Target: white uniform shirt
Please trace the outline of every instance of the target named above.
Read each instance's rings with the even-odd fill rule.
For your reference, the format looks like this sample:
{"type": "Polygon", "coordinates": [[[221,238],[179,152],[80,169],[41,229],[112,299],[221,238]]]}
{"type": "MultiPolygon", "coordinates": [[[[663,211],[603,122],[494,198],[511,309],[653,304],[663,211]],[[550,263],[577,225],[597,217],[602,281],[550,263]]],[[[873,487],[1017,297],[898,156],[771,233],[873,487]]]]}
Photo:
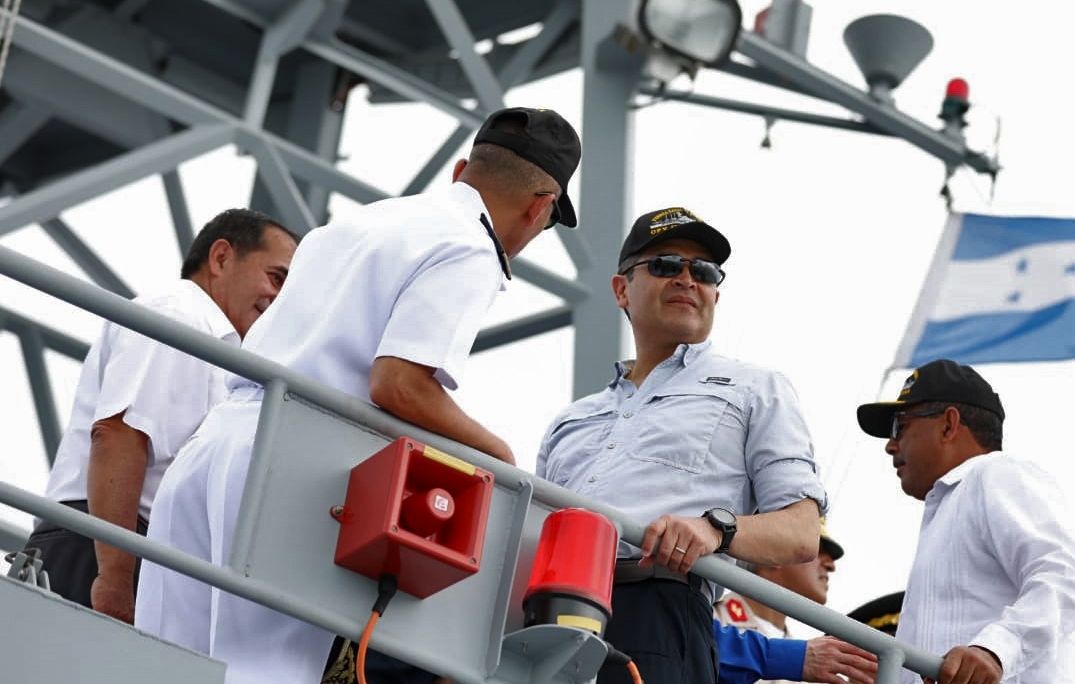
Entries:
{"type": "MultiPolygon", "coordinates": [[[[199,425],[210,408],[226,396],[225,372],[209,364],[112,322],[105,322],[101,335],[91,347],[83,365],[69,422],[58,449],[45,494],[55,501],[86,500],[91,430],[94,422],[126,411],[122,421],[150,438],[146,475],[140,499],[139,514],[147,519],[161,478],[179,449],[199,425]]],[[[220,339],[238,345],[239,337],[229,320],[203,289],[190,280],[179,280],[162,294],[136,298],[139,304],[220,339]]]]}
{"type": "MultiPolygon", "coordinates": [[[[1075,540],[1071,532],[1070,511],[1046,473],[1033,463],[1016,460],[1000,451],[970,459],[941,477],[927,495],[918,545],[905,597],[896,638],[941,656],[956,645],[981,645],[996,654],[1003,664],[1005,683],[1075,682],[1075,674],[1061,645],[1075,630],[1075,540]]],[[[906,669],[902,679],[909,684],[921,679],[906,669]]]]}
{"type": "MultiPolygon", "coordinates": [[[[453,183],[447,189],[416,196],[390,199],[365,206],[356,215],[309,232],[295,252],[287,282],[272,306],[252,327],[243,344],[245,348],[349,394],[369,400],[369,372],[376,357],[394,356],[437,369],[435,378],[449,389],[455,389],[485,314],[504,281],[494,245],[479,218],[488,213],[477,190],[464,183],[453,183]]],[[[250,382],[236,377],[229,383],[234,387],[250,382]]]]}
{"type": "MultiPolygon", "coordinates": [[[[357,215],[310,232],[295,252],[286,284],[273,304],[249,330],[243,347],[361,399],[369,400],[369,372],[376,357],[394,356],[435,368],[437,381],[454,390],[487,309],[505,281],[493,242],[480,220],[487,212],[479,193],[467,184],[456,183],[443,190],[369,204],[357,215]]],[[[147,561],[142,564],[134,624],[140,629],[227,662],[227,684],[315,684],[320,678],[334,636],[328,631],[216,589],[147,561]]],[[[260,389],[248,380],[232,376],[230,398],[212,410],[162,482],[148,537],[221,566],[228,560],[260,411],[260,389]]]]}

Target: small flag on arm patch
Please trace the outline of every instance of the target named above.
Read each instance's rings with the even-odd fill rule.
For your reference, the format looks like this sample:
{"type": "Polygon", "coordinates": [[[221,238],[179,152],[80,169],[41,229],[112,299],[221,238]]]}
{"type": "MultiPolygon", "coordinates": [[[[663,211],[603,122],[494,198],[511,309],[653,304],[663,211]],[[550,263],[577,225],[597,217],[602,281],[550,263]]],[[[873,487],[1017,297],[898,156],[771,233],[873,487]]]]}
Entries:
{"type": "Polygon", "coordinates": [[[1030,362],[1075,358],[1075,219],[988,216],[972,214],[951,214],[893,366],[903,368],[916,367],[938,358],[949,358],[965,364],[999,362],[1030,362]]]}

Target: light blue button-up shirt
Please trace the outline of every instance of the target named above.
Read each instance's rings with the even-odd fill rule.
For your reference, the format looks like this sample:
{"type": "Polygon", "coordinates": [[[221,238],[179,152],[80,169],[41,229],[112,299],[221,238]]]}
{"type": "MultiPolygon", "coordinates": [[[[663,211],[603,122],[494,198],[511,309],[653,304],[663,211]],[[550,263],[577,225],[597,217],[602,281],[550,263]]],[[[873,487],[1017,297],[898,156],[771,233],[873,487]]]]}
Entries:
{"type": "MultiPolygon", "coordinates": [[[[694,345],[680,344],[673,355],[653,369],[640,388],[624,377],[630,363],[616,363],[617,376],[605,391],[577,400],[554,419],[545,436],[537,457],[536,475],[619,509],[639,522],[647,523],[664,514],[698,516],[712,507],[724,507],[740,515],[777,510],[809,497],[817,501],[824,512],[828,503],[814,461],[811,441],[792,386],[781,374],[717,355],[708,341],[694,345]]],[[[624,558],[640,556],[640,550],[621,541],[619,555],[624,558]]]]}

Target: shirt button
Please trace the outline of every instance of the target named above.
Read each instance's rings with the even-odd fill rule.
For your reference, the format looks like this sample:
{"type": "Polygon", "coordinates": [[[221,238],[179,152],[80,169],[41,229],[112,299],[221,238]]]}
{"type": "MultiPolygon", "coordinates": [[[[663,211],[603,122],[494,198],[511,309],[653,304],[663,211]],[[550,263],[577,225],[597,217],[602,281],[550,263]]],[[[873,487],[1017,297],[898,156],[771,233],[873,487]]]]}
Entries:
{"type": "Polygon", "coordinates": [[[616,445],[616,443],[615,442],[611,442],[607,444],[607,449],[615,449],[616,445]]]}
{"type": "Polygon", "coordinates": [[[629,411],[628,411],[623,414],[623,418],[627,419],[631,418],[633,416],[633,412],[629,411]]]}
{"type": "Polygon", "coordinates": [[[591,476],[588,481],[588,482],[593,483],[597,481],[597,477],[595,476],[591,476]]]}
{"type": "Polygon", "coordinates": [[[635,393],[631,392],[627,392],[625,396],[629,399],[633,397],[635,393]]]}

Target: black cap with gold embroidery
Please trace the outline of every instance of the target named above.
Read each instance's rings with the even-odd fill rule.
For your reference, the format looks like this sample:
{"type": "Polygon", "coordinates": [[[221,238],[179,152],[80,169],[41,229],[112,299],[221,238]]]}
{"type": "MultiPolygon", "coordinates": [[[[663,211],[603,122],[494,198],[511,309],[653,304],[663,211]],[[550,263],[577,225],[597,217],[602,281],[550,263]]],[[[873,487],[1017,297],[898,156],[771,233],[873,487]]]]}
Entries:
{"type": "Polygon", "coordinates": [[[716,263],[721,265],[729,258],[731,249],[729,242],[719,231],[703,221],[688,209],[681,207],[671,207],[643,214],[635,221],[622,246],[618,263],[622,263],[628,257],[641,251],[650,245],[671,239],[687,239],[697,242],[707,249],[716,263]]]}
{"type": "Polygon", "coordinates": [[[966,404],[984,409],[993,413],[1003,420],[1005,415],[1000,399],[986,380],[972,368],[947,359],[940,359],[928,363],[915,370],[906,380],[896,400],[892,402],[880,402],[862,405],[857,408],[858,422],[863,431],[872,436],[886,438],[890,436],[893,418],[896,413],[914,404],[929,402],[949,402],[966,404]]]}
{"type": "Polygon", "coordinates": [[[851,611],[847,616],[875,629],[894,635],[898,626],[905,592],[900,591],[877,598],[851,611]]]}

